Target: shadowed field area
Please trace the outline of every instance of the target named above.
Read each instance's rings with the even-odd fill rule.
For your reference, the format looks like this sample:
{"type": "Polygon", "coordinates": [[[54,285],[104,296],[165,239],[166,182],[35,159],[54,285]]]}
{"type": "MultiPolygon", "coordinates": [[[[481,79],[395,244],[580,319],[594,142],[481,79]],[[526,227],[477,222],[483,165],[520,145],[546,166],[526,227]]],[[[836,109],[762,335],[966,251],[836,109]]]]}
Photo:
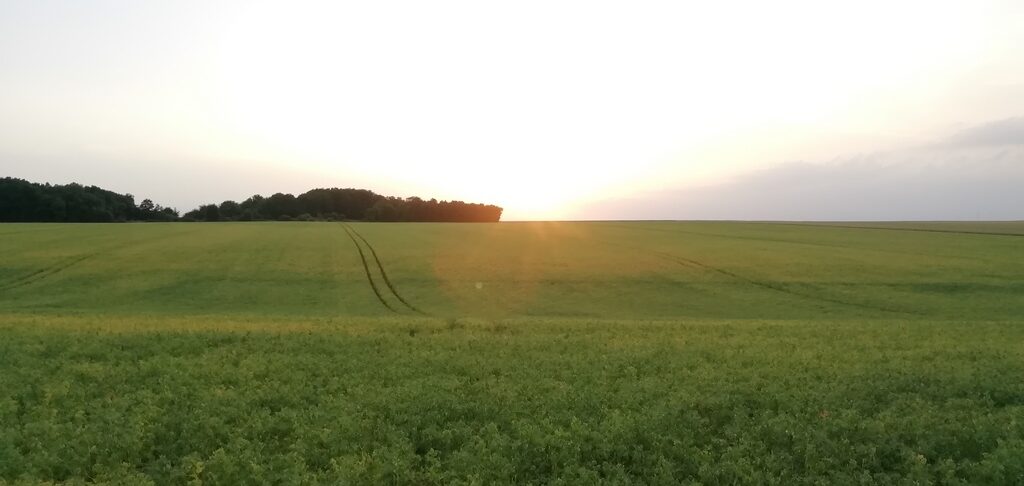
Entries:
{"type": "Polygon", "coordinates": [[[395,224],[291,223],[53,225],[0,225],[0,469],[0,479],[16,484],[104,482],[171,484],[503,483],[622,484],[1018,483],[1024,469],[1024,243],[1020,223],[937,223],[810,225],[743,223],[599,223],[395,224]]]}

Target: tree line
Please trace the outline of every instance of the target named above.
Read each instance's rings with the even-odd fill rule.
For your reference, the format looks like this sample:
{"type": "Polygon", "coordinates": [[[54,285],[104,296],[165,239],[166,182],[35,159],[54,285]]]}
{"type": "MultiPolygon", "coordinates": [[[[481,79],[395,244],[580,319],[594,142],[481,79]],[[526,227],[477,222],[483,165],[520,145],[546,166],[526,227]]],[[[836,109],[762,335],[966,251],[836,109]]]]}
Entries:
{"type": "Polygon", "coordinates": [[[277,193],[267,197],[255,195],[241,202],[228,200],[218,204],[206,204],[181,216],[184,220],[208,221],[303,220],[348,220],[371,221],[438,222],[498,222],[503,209],[497,206],[459,201],[439,201],[435,199],[425,200],[418,197],[399,198],[380,195],[369,190],[348,188],[318,188],[295,196],[291,194],[277,193]]]}
{"type": "Polygon", "coordinates": [[[458,201],[425,200],[417,197],[402,198],[385,196],[364,189],[342,188],[319,188],[297,195],[277,193],[267,197],[255,195],[241,202],[228,200],[217,204],[206,204],[180,215],[176,209],[162,206],[147,198],[136,205],[134,195],[117,193],[94,186],[85,186],[75,183],[64,185],[41,184],[8,177],[0,179],[0,222],[109,222],[132,221],[204,221],[325,220],[451,222],[495,222],[500,220],[502,207],[458,201]]]}
{"type": "Polygon", "coordinates": [[[64,185],[38,184],[15,178],[0,178],[0,222],[108,222],[131,221],[173,221],[179,219],[179,213],[175,209],[163,207],[146,198],[137,205],[132,194],[120,194],[94,186],[85,186],[75,183],[64,185]]]}

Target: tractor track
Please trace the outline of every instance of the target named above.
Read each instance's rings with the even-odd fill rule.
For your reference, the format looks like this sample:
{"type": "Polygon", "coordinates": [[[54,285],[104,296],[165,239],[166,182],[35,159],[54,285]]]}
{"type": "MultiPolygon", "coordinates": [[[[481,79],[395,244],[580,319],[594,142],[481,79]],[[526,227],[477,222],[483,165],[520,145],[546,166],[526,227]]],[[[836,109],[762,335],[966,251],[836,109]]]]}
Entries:
{"type": "Polygon", "coordinates": [[[403,297],[400,294],[390,280],[377,253],[371,244],[357,231],[346,224],[346,227],[362,241],[370,251],[380,273],[386,286],[398,301],[402,303],[405,307],[414,312],[423,315],[428,315],[428,314],[410,303],[403,297]]]}
{"type": "Polygon", "coordinates": [[[12,280],[0,285],[0,292],[3,292],[25,286],[44,279],[68,268],[85,260],[95,256],[99,253],[88,253],[90,254],[81,255],[64,260],[54,265],[40,269],[12,280]]]}
{"type": "MultiPolygon", "coordinates": [[[[384,265],[370,241],[353,228],[346,223],[341,223],[344,225],[349,237],[355,236],[354,240],[357,248],[360,247],[358,243],[355,238],[363,242],[361,244],[366,246],[374,260],[374,261],[388,291],[401,305],[414,312],[421,315],[430,315],[412,304],[400,295],[384,269],[384,265]]],[[[364,257],[364,266],[365,264],[369,273],[370,263],[366,257],[366,253],[359,248],[359,252],[360,256],[364,257]]],[[[396,312],[398,310],[390,309],[396,312]]]]}
{"type": "Polygon", "coordinates": [[[397,313],[398,311],[394,308],[385,300],[372,276],[371,271],[364,252],[359,242],[353,234],[352,230],[346,224],[342,223],[343,228],[356,247],[368,281],[373,292],[381,304],[391,311],[397,313]]]}
{"type": "Polygon", "coordinates": [[[804,299],[830,303],[859,308],[905,315],[922,316],[921,313],[881,306],[853,302],[794,291],[772,283],[756,280],[734,272],[703,263],[697,260],[677,256],[669,253],[644,249],[616,243],[604,240],[597,240],[604,244],[627,249],[638,254],[645,253],[680,265],[712,272],[764,289],[804,299]]]}
{"type": "Polygon", "coordinates": [[[54,264],[4,282],[0,282],[0,292],[4,292],[22,287],[38,282],[91,258],[127,247],[145,244],[154,241],[164,241],[168,239],[187,235],[198,231],[198,228],[169,235],[161,235],[153,236],[123,243],[115,244],[99,250],[66,258],[54,264]]]}
{"type": "Polygon", "coordinates": [[[684,266],[694,267],[710,271],[765,289],[783,293],[801,298],[820,301],[872,310],[899,314],[920,316],[920,313],[887,307],[854,302],[798,292],[767,282],[757,280],[720,268],[705,264],[699,261],[661,252],[653,251],[651,254],[684,266]]]}

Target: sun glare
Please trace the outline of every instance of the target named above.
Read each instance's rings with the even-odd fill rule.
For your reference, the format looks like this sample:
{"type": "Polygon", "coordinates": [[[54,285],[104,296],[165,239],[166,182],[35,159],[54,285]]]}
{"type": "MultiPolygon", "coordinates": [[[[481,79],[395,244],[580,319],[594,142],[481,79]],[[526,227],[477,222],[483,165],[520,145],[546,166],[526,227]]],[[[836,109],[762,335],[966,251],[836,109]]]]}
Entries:
{"type": "Polygon", "coordinates": [[[220,81],[231,124],[268,158],[335,174],[342,185],[350,177],[385,181],[421,196],[492,201],[505,206],[510,218],[558,217],[574,202],[625,186],[653,186],[691,180],[696,173],[715,177],[801,149],[797,134],[809,131],[843,133],[886,124],[881,106],[915,102],[915,97],[893,87],[920,85],[950,69],[950,59],[966,60],[977,52],[982,24],[953,5],[933,6],[912,37],[904,29],[920,15],[920,5],[877,2],[839,8],[812,2],[746,5],[752,12],[741,16],[722,6],[683,7],[666,4],[652,10],[584,4],[552,6],[544,19],[510,7],[490,9],[471,3],[408,6],[398,11],[366,5],[316,3],[305,9],[265,6],[251,8],[227,29],[220,53],[220,81]],[[708,140],[724,140],[730,143],[716,149],[708,140]],[[622,30],[621,36],[606,35],[610,26],[622,30]],[[860,35],[862,26],[871,26],[871,35],[860,35]]]}

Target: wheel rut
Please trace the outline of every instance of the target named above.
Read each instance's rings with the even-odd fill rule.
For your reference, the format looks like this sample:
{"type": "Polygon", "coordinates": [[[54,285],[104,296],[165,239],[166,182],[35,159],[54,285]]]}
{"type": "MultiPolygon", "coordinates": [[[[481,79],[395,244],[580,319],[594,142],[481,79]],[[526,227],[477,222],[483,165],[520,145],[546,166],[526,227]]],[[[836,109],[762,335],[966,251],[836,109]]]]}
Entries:
{"type": "Polygon", "coordinates": [[[369,250],[386,286],[393,296],[408,309],[416,313],[423,315],[427,315],[427,313],[416,307],[405,299],[398,291],[389,278],[377,253],[371,244],[355,229],[350,227],[351,232],[355,234],[366,246],[369,250]]]}
{"type": "Polygon", "coordinates": [[[153,236],[107,246],[95,251],[66,258],[53,264],[4,282],[0,282],[0,293],[26,286],[43,280],[53,275],[63,271],[84,261],[125,247],[142,245],[155,241],[165,241],[169,239],[184,236],[196,232],[199,228],[168,235],[161,235],[153,236]]]}
{"type": "MultiPolygon", "coordinates": [[[[360,241],[368,249],[373,261],[372,263],[380,274],[388,293],[391,295],[406,309],[417,314],[428,316],[429,314],[415,306],[402,296],[390,279],[376,251],[367,239],[356,230],[346,223],[342,223],[346,230],[356,243],[358,248],[360,241]]],[[[360,252],[364,257],[364,263],[369,273],[369,268],[372,264],[365,257],[365,253],[360,248],[360,252]]]]}
{"type": "Polygon", "coordinates": [[[372,275],[368,261],[364,251],[359,242],[353,234],[353,232],[346,224],[342,223],[343,228],[356,247],[361,260],[362,265],[364,269],[366,277],[373,292],[380,303],[389,310],[396,313],[399,312],[386,301],[372,275]]]}
{"type": "Polygon", "coordinates": [[[798,298],[884,312],[903,315],[921,316],[921,313],[881,306],[849,301],[794,291],[779,285],[750,278],[746,276],[692,259],[664,252],[651,250],[612,242],[605,240],[597,240],[604,244],[629,250],[636,254],[646,254],[675,263],[680,265],[712,272],[749,285],[798,298]]]}
{"type": "Polygon", "coordinates": [[[62,271],[87,259],[94,257],[97,253],[91,253],[66,259],[54,265],[42,268],[30,273],[14,279],[0,285],[0,292],[6,291],[29,285],[62,271]]]}
{"type": "Polygon", "coordinates": [[[710,271],[765,289],[783,293],[801,298],[866,309],[905,315],[922,315],[919,313],[887,307],[854,302],[798,292],[772,283],[757,280],[723,269],[706,264],[699,261],[661,252],[653,251],[651,254],[681,265],[694,267],[710,271]]]}

